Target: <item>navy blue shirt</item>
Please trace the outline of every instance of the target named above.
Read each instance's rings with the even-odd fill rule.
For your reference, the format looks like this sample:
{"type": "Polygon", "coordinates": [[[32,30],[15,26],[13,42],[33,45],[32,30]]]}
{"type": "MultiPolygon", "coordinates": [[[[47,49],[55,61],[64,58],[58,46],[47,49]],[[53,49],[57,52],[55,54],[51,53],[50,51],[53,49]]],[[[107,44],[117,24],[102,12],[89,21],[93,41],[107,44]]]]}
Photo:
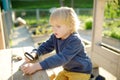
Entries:
{"type": "Polygon", "coordinates": [[[63,40],[61,39],[56,38],[54,34],[52,34],[50,38],[45,42],[41,44],[37,50],[37,54],[39,55],[43,55],[44,54],[49,53],[54,50],[56,51],[56,54],[46,59],[41,62],[40,61],[40,65],[41,65],[43,69],[47,69],[54,68],[59,66],[63,66],[63,67],[65,70],[74,72],[89,73],[87,74],[91,73],[92,69],[92,64],[90,59],[87,55],[84,49],[83,42],[82,42],[78,33],[74,33],[72,34],[67,38],[63,40]]]}

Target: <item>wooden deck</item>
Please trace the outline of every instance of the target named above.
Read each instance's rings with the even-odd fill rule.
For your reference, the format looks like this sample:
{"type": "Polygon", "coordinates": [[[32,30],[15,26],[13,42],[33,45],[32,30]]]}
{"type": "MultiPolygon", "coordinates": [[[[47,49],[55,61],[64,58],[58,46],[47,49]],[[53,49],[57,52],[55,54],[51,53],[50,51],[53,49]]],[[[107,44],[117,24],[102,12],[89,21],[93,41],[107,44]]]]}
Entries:
{"type": "Polygon", "coordinates": [[[39,71],[31,75],[24,75],[22,71],[21,72],[20,67],[23,63],[24,65],[24,54],[23,54],[25,51],[30,52],[32,49],[32,47],[23,47],[19,48],[15,48],[0,50],[0,80],[49,80],[49,78],[46,72],[47,71],[39,71]],[[18,60],[17,58],[18,56],[22,57],[22,60],[18,60]]]}

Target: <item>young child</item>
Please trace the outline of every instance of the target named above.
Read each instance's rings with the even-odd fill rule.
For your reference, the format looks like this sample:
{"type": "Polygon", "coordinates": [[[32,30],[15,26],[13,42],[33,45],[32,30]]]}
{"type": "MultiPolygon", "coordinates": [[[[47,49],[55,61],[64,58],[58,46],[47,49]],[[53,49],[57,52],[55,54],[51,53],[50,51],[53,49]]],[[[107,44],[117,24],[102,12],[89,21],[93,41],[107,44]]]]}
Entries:
{"type": "Polygon", "coordinates": [[[52,26],[53,33],[49,39],[45,42],[40,45],[36,51],[34,50],[32,54],[35,54],[39,56],[42,54],[43,55],[49,53],[54,50],[56,51],[56,54],[50,57],[49,57],[42,61],[38,63],[27,63],[27,66],[24,66],[24,65],[21,67],[22,71],[26,74],[31,74],[39,70],[44,70],[54,68],[59,66],[63,66],[63,71],[60,72],[57,76],[55,80],[89,80],[92,69],[92,64],[90,59],[87,55],[85,51],[83,42],[82,42],[80,37],[78,33],[77,34],[77,30],[79,26],[79,20],[75,12],[72,8],[66,7],[62,7],[58,8],[54,11],[51,13],[49,21],[51,26],[52,26]]]}

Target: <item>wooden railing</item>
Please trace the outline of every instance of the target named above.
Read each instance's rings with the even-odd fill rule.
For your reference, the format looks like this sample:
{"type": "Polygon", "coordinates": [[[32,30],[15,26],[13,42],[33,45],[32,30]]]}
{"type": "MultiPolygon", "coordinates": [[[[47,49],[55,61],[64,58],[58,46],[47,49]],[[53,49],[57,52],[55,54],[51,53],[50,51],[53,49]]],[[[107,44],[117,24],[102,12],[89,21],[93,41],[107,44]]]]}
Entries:
{"type": "Polygon", "coordinates": [[[0,49],[4,49],[5,47],[4,35],[3,26],[2,18],[1,9],[0,12],[0,42],[1,46],[0,44],[0,49]]]}
{"type": "MultiPolygon", "coordinates": [[[[113,51],[116,49],[112,49],[108,46],[101,44],[102,42],[102,34],[103,26],[102,28],[103,24],[104,16],[104,12],[105,4],[107,0],[94,0],[94,10],[93,14],[94,12],[93,16],[94,14],[93,21],[93,25],[92,38],[91,51],[91,55],[92,61],[96,64],[97,64],[98,67],[102,67],[103,68],[110,73],[116,77],[116,80],[120,80],[120,54],[117,54],[120,52],[116,51],[113,51]]],[[[111,79],[108,77],[107,76],[105,80],[113,80],[115,79],[111,79]]],[[[104,76],[106,76],[105,74],[104,76]]]]}
{"type": "Polygon", "coordinates": [[[1,43],[0,48],[1,49],[9,48],[10,36],[10,35],[12,31],[13,24],[12,20],[12,16],[11,11],[5,11],[7,12],[1,11],[0,12],[0,45],[1,43]]]}

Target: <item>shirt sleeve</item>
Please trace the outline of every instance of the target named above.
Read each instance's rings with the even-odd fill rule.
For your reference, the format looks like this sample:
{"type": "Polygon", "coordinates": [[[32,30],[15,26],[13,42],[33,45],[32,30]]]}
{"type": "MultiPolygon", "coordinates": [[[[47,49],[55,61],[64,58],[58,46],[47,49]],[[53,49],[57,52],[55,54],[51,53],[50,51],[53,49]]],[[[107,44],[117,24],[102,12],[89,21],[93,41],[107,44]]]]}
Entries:
{"type": "Polygon", "coordinates": [[[51,37],[45,42],[44,42],[38,47],[37,52],[38,55],[49,53],[53,51],[54,49],[53,39],[53,35],[51,35],[51,37]]]}
{"type": "Polygon", "coordinates": [[[41,65],[43,69],[47,69],[54,68],[59,66],[64,65],[66,64],[78,54],[79,54],[80,50],[84,47],[81,46],[81,41],[74,39],[72,41],[71,39],[68,43],[67,41],[67,45],[66,45],[64,49],[63,47],[63,50],[55,55],[52,56],[48,58],[41,62],[40,61],[40,65],[41,65]]]}

